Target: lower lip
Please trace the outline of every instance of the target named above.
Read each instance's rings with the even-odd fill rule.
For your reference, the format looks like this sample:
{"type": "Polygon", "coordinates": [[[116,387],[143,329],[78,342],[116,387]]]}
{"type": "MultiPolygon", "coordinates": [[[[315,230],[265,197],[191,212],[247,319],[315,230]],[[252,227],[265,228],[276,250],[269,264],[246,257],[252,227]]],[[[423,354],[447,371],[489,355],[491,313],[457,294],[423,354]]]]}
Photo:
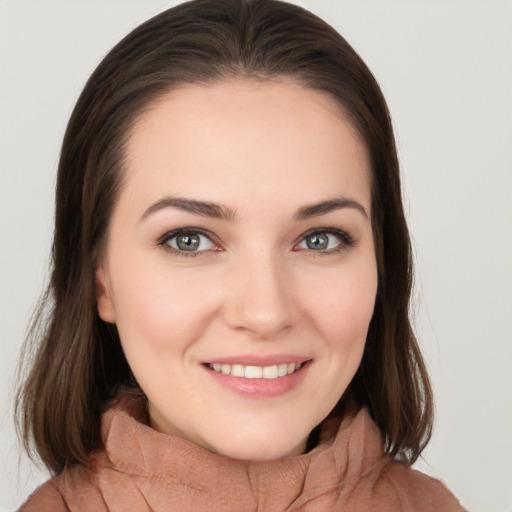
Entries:
{"type": "Polygon", "coordinates": [[[256,379],[251,379],[240,377],[236,377],[217,372],[207,365],[203,365],[205,369],[216,382],[232,391],[247,397],[263,398],[279,396],[289,392],[299,385],[305,377],[310,365],[311,360],[302,365],[300,369],[289,375],[272,379],[266,379],[262,378],[256,379]]]}

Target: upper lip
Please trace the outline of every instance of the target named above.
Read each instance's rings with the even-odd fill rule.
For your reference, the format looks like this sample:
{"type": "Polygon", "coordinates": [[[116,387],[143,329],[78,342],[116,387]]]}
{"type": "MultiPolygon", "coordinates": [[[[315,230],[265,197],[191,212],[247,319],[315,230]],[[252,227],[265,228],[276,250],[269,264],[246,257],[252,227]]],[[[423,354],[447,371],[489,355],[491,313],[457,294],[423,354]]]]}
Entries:
{"type": "Polygon", "coordinates": [[[271,355],[244,355],[214,358],[203,362],[206,364],[226,364],[230,365],[239,364],[245,366],[258,366],[262,367],[271,366],[287,363],[287,364],[294,363],[303,363],[310,360],[312,358],[297,355],[287,354],[275,354],[271,355]]]}

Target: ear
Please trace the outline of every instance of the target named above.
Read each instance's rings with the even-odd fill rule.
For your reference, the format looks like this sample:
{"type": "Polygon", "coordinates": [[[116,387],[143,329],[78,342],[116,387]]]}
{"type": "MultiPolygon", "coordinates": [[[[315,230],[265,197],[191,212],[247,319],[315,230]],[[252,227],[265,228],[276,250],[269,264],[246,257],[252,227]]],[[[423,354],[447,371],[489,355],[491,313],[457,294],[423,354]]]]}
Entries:
{"type": "Polygon", "coordinates": [[[95,272],[95,291],[98,313],[101,319],[109,323],[115,323],[115,309],[111,295],[108,277],[108,273],[105,271],[104,264],[100,262],[95,272]]]}

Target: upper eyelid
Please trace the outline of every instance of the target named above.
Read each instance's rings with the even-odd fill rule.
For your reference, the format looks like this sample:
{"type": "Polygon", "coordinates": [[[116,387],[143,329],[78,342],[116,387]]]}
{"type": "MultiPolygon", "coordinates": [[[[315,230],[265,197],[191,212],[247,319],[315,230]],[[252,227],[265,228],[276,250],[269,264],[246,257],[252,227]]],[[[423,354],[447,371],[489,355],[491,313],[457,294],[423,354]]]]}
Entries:
{"type": "Polygon", "coordinates": [[[218,237],[213,233],[208,230],[202,228],[194,227],[186,227],[184,228],[179,228],[167,231],[163,234],[157,238],[157,243],[162,244],[175,237],[181,234],[194,233],[205,236],[211,241],[216,244],[218,244],[218,237]]]}
{"type": "Polygon", "coordinates": [[[313,228],[300,235],[293,244],[296,244],[302,241],[306,238],[315,234],[324,233],[336,235],[351,240],[353,240],[352,236],[346,230],[330,227],[322,227],[318,228],[313,228]]]}
{"type": "Polygon", "coordinates": [[[202,228],[187,228],[179,228],[168,231],[156,239],[155,246],[164,249],[166,252],[175,254],[176,256],[185,257],[194,257],[205,256],[211,253],[219,250],[223,250],[221,244],[217,241],[217,237],[212,233],[202,228]],[[212,248],[201,250],[188,251],[173,247],[168,242],[172,239],[185,234],[197,234],[205,237],[213,244],[212,248]]]}
{"type": "Polygon", "coordinates": [[[356,241],[347,231],[333,228],[322,228],[320,229],[316,228],[302,235],[300,239],[296,242],[295,242],[292,250],[295,252],[304,252],[309,255],[314,256],[325,256],[335,254],[352,248],[356,243],[356,241]],[[307,248],[297,247],[301,244],[304,243],[307,238],[317,233],[325,233],[337,236],[339,240],[339,244],[334,248],[318,250],[307,248]]]}
{"type": "MultiPolygon", "coordinates": [[[[222,247],[222,244],[218,236],[206,229],[198,227],[183,227],[167,231],[156,240],[157,245],[164,245],[169,240],[181,234],[192,233],[196,233],[205,236],[218,247],[222,247]]],[[[295,247],[308,237],[318,233],[326,233],[336,235],[340,237],[342,242],[353,242],[354,240],[350,233],[345,230],[337,228],[325,226],[326,227],[320,227],[312,228],[303,233],[296,238],[292,245],[295,247]]]]}

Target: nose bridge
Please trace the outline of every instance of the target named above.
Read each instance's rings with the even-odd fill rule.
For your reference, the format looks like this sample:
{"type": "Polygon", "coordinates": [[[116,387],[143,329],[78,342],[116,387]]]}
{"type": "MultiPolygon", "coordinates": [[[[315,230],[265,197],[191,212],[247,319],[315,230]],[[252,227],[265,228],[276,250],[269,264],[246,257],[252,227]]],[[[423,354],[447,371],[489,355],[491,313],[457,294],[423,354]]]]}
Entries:
{"type": "Polygon", "coordinates": [[[229,298],[226,308],[226,319],[229,325],[233,328],[250,331],[253,336],[262,339],[271,338],[291,326],[295,320],[295,306],[289,274],[285,261],[269,249],[265,250],[260,250],[236,258],[231,269],[229,285],[229,298]]]}

